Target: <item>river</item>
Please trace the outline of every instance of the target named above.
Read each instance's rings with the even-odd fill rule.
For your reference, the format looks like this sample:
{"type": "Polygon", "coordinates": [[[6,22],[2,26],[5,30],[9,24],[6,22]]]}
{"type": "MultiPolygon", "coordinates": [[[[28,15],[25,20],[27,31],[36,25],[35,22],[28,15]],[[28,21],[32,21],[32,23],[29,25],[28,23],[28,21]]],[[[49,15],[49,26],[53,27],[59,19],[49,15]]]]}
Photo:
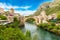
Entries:
{"type": "Polygon", "coordinates": [[[37,39],[38,40],[60,40],[60,36],[58,36],[49,32],[39,28],[35,25],[33,24],[25,23],[25,27],[22,29],[26,32],[28,30],[31,32],[32,38],[35,34],[35,40],[37,39]]]}

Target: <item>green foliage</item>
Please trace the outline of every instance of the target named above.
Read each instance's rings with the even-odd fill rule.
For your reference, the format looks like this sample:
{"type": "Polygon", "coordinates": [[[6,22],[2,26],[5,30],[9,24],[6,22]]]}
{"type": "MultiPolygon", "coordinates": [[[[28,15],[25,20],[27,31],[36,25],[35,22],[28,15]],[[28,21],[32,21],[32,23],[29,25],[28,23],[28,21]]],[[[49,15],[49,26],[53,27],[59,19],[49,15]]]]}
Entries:
{"type": "Polygon", "coordinates": [[[48,26],[48,30],[50,30],[54,28],[52,26],[48,26]]]}
{"type": "Polygon", "coordinates": [[[35,33],[32,39],[35,40],[39,40],[39,36],[36,34],[35,33]]]}
{"type": "Polygon", "coordinates": [[[35,23],[35,19],[33,18],[28,18],[26,21],[26,22],[31,23],[35,23]]]}
{"type": "Polygon", "coordinates": [[[51,26],[55,26],[55,23],[51,22],[50,24],[51,26]]]}
{"type": "Polygon", "coordinates": [[[15,17],[14,18],[14,22],[11,23],[6,25],[8,27],[13,27],[14,28],[19,27],[20,23],[18,19],[15,17]]]}
{"type": "Polygon", "coordinates": [[[26,37],[31,37],[31,35],[30,31],[27,30],[26,33],[26,37]]]}
{"type": "Polygon", "coordinates": [[[7,17],[6,16],[0,15],[0,20],[7,20],[7,17]]]}
{"type": "Polygon", "coordinates": [[[38,25],[38,26],[48,30],[48,31],[52,30],[52,32],[56,32],[54,33],[58,32],[59,29],[60,31],[60,26],[56,26],[55,23],[51,22],[50,24],[45,24],[43,23],[38,25]]]}
{"type": "Polygon", "coordinates": [[[30,31],[28,29],[26,32],[26,36],[28,40],[32,40],[30,31]]]}
{"type": "Polygon", "coordinates": [[[45,12],[46,10],[47,15],[51,14],[56,13],[59,11],[60,11],[60,5],[52,7],[46,9],[45,12]]]}
{"type": "Polygon", "coordinates": [[[46,23],[42,23],[37,26],[41,27],[46,27],[50,26],[46,23]]]}
{"type": "Polygon", "coordinates": [[[0,26],[0,30],[4,30],[6,27],[7,26],[1,25],[0,26]]]}
{"type": "Polygon", "coordinates": [[[57,18],[58,21],[60,21],[60,15],[58,15],[57,18]]]}
{"type": "Polygon", "coordinates": [[[10,28],[5,28],[4,30],[0,30],[0,40],[27,40],[31,38],[27,38],[22,32],[19,28],[14,28],[8,27],[10,28]]]}
{"type": "Polygon", "coordinates": [[[3,29],[0,35],[1,36],[0,39],[7,40],[17,40],[18,37],[20,40],[21,40],[19,36],[21,35],[18,35],[23,33],[19,32],[18,28],[17,30],[12,28],[6,28],[4,31],[3,29]],[[4,34],[4,35],[3,36],[3,34],[4,34]]]}
{"type": "Polygon", "coordinates": [[[14,17],[14,22],[18,21],[17,17],[14,17]]]}
{"type": "Polygon", "coordinates": [[[32,40],[30,38],[31,35],[30,35],[30,32],[27,31],[27,33],[25,34],[22,33],[22,31],[20,30],[20,28],[19,28],[19,24],[20,23],[19,20],[16,17],[14,17],[14,22],[11,23],[6,25],[0,25],[0,40],[32,40]],[[27,36],[27,35],[29,35],[27,36]],[[29,36],[29,37],[28,36],[29,36]]]}

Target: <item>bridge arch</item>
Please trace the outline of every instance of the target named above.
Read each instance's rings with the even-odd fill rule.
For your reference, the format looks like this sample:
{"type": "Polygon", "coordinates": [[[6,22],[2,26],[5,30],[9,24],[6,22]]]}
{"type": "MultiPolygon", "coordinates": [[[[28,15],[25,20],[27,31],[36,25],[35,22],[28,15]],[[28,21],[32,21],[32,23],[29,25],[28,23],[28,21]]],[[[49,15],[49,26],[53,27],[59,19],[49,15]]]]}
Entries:
{"type": "Polygon", "coordinates": [[[36,19],[33,17],[28,17],[30,18],[26,18],[25,21],[25,22],[29,22],[36,23],[36,19]]]}
{"type": "Polygon", "coordinates": [[[36,16],[32,17],[25,18],[25,22],[27,19],[30,19],[29,21],[31,21],[31,19],[30,18],[34,19],[34,21],[35,19],[34,24],[38,24],[41,23],[41,19],[40,16],[36,16]]]}

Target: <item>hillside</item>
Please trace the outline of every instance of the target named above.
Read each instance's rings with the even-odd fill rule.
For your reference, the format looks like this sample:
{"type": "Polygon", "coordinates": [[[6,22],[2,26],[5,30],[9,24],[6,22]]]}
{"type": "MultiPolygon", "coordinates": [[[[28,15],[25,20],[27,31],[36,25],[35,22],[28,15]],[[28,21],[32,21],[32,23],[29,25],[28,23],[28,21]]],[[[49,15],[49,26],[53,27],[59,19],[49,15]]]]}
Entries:
{"type": "Polygon", "coordinates": [[[60,14],[60,0],[56,0],[53,2],[47,2],[41,5],[38,9],[32,16],[36,16],[39,15],[42,10],[45,10],[47,15],[55,13],[58,14],[60,14]]]}

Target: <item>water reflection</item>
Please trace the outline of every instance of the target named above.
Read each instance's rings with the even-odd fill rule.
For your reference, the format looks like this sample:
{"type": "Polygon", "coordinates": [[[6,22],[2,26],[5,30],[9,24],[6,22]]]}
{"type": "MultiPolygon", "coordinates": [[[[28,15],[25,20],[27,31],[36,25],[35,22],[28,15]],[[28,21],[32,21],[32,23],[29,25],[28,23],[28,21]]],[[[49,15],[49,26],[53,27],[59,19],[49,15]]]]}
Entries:
{"type": "Polygon", "coordinates": [[[60,36],[56,36],[56,35],[48,32],[42,29],[38,29],[38,33],[40,36],[39,35],[40,39],[41,40],[60,40],[60,36]]]}
{"type": "Polygon", "coordinates": [[[31,30],[30,31],[32,35],[32,37],[35,36],[34,38],[36,38],[33,40],[60,40],[60,36],[57,36],[44,30],[43,29],[37,28],[37,26],[33,24],[25,23],[25,27],[24,30],[26,33],[27,30],[31,30]]]}

